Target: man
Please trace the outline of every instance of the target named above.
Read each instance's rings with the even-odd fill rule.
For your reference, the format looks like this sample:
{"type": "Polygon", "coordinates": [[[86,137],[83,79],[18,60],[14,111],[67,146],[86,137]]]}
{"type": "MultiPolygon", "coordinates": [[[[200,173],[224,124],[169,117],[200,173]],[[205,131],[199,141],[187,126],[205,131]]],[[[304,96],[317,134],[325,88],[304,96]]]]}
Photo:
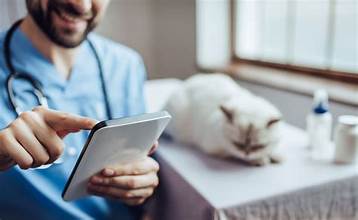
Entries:
{"type": "Polygon", "coordinates": [[[89,34],[102,18],[110,0],[26,0],[28,14],[14,33],[10,43],[11,60],[17,72],[25,73],[41,83],[50,108],[40,107],[32,108],[38,104],[33,95],[33,87],[19,78],[13,82],[13,88],[16,98],[24,112],[18,116],[11,108],[5,87],[6,79],[10,73],[3,54],[6,31],[0,34],[0,84],[0,104],[1,108],[0,123],[0,165],[0,219],[132,219],[134,215],[130,210],[130,206],[142,204],[153,192],[158,183],[157,173],[159,168],[158,164],[149,157],[142,160],[122,165],[115,165],[106,168],[99,174],[90,178],[87,190],[98,197],[93,196],[73,202],[64,202],[61,197],[61,193],[88,133],[77,131],[91,129],[99,119],[105,119],[104,95],[100,83],[100,76],[95,55],[86,39],[90,40],[95,46],[103,67],[103,71],[110,107],[114,117],[126,116],[144,112],[144,101],[142,88],[145,77],[145,70],[140,56],[130,49],[93,34],[89,34]],[[53,165],[46,169],[32,169],[56,161],[61,156],[62,163],[53,165]]]}

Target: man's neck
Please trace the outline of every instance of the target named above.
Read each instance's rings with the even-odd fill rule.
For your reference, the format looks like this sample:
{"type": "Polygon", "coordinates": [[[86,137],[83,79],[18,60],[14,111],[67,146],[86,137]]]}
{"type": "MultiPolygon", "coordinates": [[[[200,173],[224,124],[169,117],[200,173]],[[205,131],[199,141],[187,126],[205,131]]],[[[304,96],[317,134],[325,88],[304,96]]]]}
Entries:
{"type": "Polygon", "coordinates": [[[30,15],[27,15],[24,19],[20,27],[23,32],[30,40],[34,46],[38,50],[47,58],[52,62],[57,70],[64,78],[68,79],[75,60],[75,56],[77,51],[79,47],[71,49],[64,48],[57,45],[48,38],[43,31],[39,28],[30,15]]]}

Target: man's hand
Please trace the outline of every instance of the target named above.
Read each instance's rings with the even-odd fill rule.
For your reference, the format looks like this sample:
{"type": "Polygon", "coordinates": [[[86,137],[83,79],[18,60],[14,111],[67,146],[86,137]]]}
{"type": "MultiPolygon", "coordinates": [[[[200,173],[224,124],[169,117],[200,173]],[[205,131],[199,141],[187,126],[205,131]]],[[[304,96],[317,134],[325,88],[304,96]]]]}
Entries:
{"type": "Polygon", "coordinates": [[[96,121],[92,119],[66,113],[48,109],[44,107],[37,107],[30,111],[24,112],[6,128],[0,131],[0,170],[5,170],[17,164],[23,169],[27,169],[33,167],[37,167],[54,162],[63,152],[64,144],[62,140],[68,133],[80,131],[82,129],[91,129],[96,123],[96,121]]]}
{"type": "Polygon", "coordinates": [[[95,195],[112,198],[120,200],[128,205],[138,205],[143,203],[146,199],[152,195],[159,182],[157,174],[159,170],[159,165],[155,160],[148,156],[145,159],[131,163],[125,164],[118,164],[118,165],[106,168],[96,175],[91,178],[88,184],[88,191],[95,195]]]}

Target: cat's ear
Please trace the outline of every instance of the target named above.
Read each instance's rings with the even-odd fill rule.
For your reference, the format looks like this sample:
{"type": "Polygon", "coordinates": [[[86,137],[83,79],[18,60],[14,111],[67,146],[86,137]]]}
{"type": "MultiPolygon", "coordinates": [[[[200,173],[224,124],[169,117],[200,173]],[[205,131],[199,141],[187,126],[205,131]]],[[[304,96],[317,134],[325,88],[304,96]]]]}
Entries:
{"type": "Polygon", "coordinates": [[[272,118],[274,119],[270,119],[267,123],[266,127],[269,128],[272,126],[276,124],[280,121],[281,121],[281,118],[272,118]]]}
{"type": "Polygon", "coordinates": [[[226,117],[227,119],[230,123],[233,123],[234,117],[234,112],[230,109],[223,105],[220,105],[220,109],[226,117]]]}

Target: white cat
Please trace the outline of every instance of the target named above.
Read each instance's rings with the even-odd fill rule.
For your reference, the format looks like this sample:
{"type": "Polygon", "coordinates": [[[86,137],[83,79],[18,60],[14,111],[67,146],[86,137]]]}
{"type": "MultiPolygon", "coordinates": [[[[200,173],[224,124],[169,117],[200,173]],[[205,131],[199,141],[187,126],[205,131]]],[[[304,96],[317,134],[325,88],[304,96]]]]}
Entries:
{"type": "Polygon", "coordinates": [[[174,91],[166,104],[165,108],[173,117],[166,131],[176,140],[197,147],[206,153],[223,157],[232,157],[241,159],[253,165],[263,165],[272,162],[280,162],[272,154],[273,149],[277,146],[279,136],[278,133],[279,124],[282,116],[279,110],[270,103],[262,98],[254,95],[247,90],[239,86],[233,79],[226,75],[222,74],[197,74],[184,81],[182,85],[174,91]]]}

